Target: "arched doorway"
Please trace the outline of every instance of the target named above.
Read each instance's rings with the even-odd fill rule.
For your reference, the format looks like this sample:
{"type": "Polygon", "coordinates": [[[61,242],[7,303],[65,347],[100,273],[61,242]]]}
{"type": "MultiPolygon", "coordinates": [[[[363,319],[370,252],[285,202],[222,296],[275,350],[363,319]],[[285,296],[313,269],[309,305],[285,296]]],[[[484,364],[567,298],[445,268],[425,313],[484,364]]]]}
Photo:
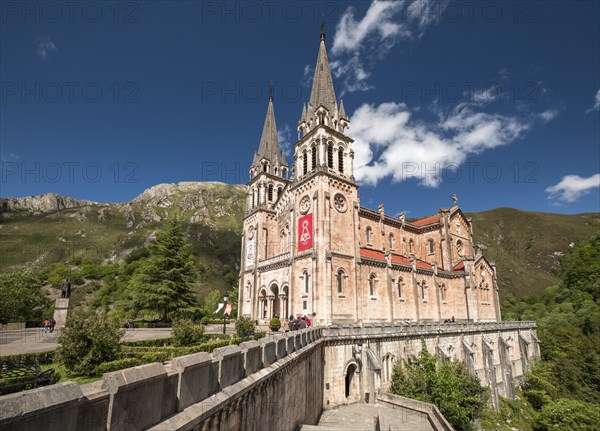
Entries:
{"type": "Polygon", "coordinates": [[[354,402],[360,400],[359,389],[359,383],[358,378],[359,370],[358,365],[354,360],[347,365],[345,375],[345,392],[344,394],[347,402],[354,402]]]}

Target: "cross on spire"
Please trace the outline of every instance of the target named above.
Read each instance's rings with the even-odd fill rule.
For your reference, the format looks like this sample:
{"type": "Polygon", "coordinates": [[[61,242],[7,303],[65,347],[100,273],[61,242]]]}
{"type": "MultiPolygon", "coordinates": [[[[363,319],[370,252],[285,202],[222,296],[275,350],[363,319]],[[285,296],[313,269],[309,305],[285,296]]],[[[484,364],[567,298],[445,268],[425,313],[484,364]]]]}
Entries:
{"type": "Polygon", "coordinates": [[[272,101],[273,101],[273,83],[272,79],[269,83],[269,100],[272,101]]]}
{"type": "Polygon", "coordinates": [[[323,15],[322,18],[321,25],[320,40],[323,41],[325,40],[325,31],[324,33],[325,25],[325,20],[323,15]]]}

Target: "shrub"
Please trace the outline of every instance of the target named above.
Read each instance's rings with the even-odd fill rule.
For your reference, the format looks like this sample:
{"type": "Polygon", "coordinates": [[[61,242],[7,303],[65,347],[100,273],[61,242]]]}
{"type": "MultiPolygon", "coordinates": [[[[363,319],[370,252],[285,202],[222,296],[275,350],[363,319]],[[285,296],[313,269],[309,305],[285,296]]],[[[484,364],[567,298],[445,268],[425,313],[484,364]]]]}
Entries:
{"type": "Polygon", "coordinates": [[[281,323],[280,319],[276,318],[272,318],[269,323],[269,327],[273,330],[278,331],[281,327],[281,323]]]}
{"type": "Polygon", "coordinates": [[[83,375],[91,375],[100,364],[117,360],[121,348],[120,339],[123,334],[120,324],[113,320],[109,320],[106,316],[90,312],[79,312],[71,316],[59,339],[61,346],[57,353],[57,357],[67,370],[73,373],[83,375]]]}
{"type": "Polygon", "coordinates": [[[105,373],[111,372],[140,365],[144,362],[137,358],[122,358],[97,365],[94,370],[94,375],[102,375],[105,373]]]}
{"type": "Polygon", "coordinates": [[[549,403],[543,407],[537,420],[534,426],[534,431],[566,430],[591,431],[599,429],[600,425],[600,407],[596,404],[588,403],[583,401],[566,399],[558,399],[557,401],[549,403]]]}
{"type": "Polygon", "coordinates": [[[255,322],[251,319],[242,317],[236,321],[235,326],[237,336],[243,338],[247,338],[254,335],[255,331],[255,322]]]}
{"type": "Polygon", "coordinates": [[[173,322],[172,333],[173,344],[176,346],[189,346],[201,343],[203,339],[204,328],[202,324],[197,324],[189,319],[179,319],[173,322]]]}
{"type": "Polygon", "coordinates": [[[140,358],[143,363],[164,362],[168,360],[169,360],[169,355],[165,352],[149,352],[144,354],[140,356],[140,358]]]}
{"type": "Polygon", "coordinates": [[[159,347],[173,345],[173,337],[169,337],[165,338],[155,339],[142,340],[128,341],[123,343],[122,342],[123,346],[142,347],[159,347]]]}
{"type": "Polygon", "coordinates": [[[14,355],[4,356],[0,356],[0,367],[6,364],[32,364],[37,361],[40,365],[44,365],[53,363],[55,356],[55,351],[45,351],[43,352],[31,353],[27,353],[14,355]]]}

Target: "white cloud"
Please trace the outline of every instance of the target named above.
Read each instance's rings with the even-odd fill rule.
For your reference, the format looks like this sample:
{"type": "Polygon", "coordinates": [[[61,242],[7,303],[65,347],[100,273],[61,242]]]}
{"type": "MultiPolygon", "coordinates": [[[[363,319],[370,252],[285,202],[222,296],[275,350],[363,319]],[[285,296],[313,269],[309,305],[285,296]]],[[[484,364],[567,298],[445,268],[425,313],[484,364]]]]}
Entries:
{"type": "Polygon", "coordinates": [[[540,119],[545,123],[549,122],[553,119],[558,115],[558,111],[556,110],[550,109],[537,114],[540,119]]]}
{"type": "Polygon", "coordinates": [[[596,93],[594,101],[594,105],[585,112],[587,113],[595,111],[600,110],[600,88],[596,93]]]}
{"type": "Polygon", "coordinates": [[[336,77],[342,77],[344,82],[343,94],[348,92],[365,91],[372,88],[367,82],[370,75],[370,69],[375,58],[382,58],[401,39],[417,39],[423,36],[427,28],[438,21],[447,5],[448,1],[422,0],[409,1],[391,0],[373,0],[363,18],[358,20],[355,16],[356,10],[351,6],[346,9],[337,25],[332,50],[333,60],[330,65],[336,77]]]}
{"type": "Polygon", "coordinates": [[[545,191],[549,194],[547,199],[557,199],[562,202],[571,203],[576,201],[583,195],[591,191],[596,188],[600,187],[600,172],[587,178],[581,177],[577,175],[570,175],[564,176],[558,184],[548,187],[545,191]]]}
{"type": "Polygon", "coordinates": [[[58,51],[58,49],[54,43],[50,39],[46,37],[42,37],[35,40],[37,54],[44,60],[48,59],[51,53],[58,51]]]}
{"type": "Polygon", "coordinates": [[[476,111],[479,105],[473,102],[463,102],[447,113],[439,113],[439,119],[434,125],[411,119],[411,112],[405,104],[391,102],[378,105],[362,104],[351,117],[352,136],[355,140],[355,175],[358,181],[364,184],[374,185],[384,178],[389,177],[397,183],[414,177],[422,186],[437,187],[446,173],[454,172],[469,156],[500,146],[509,144],[519,138],[533,126],[535,115],[524,118],[476,111]]]}
{"type": "Polygon", "coordinates": [[[277,131],[279,146],[283,151],[286,157],[290,155],[293,149],[292,137],[292,133],[290,128],[288,124],[285,124],[283,128],[279,128],[277,131]]]}

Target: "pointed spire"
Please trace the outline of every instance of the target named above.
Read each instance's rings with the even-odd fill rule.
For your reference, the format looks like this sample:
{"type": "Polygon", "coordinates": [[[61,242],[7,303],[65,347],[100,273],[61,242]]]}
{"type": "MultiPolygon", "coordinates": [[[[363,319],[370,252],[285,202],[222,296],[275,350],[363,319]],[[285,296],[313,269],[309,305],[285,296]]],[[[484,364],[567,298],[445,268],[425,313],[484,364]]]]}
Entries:
{"type": "Polygon", "coordinates": [[[341,119],[345,119],[347,118],[346,115],[343,103],[343,99],[340,99],[339,117],[341,119]]]}
{"type": "Polygon", "coordinates": [[[334,88],[325,45],[324,24],[323,20],[320,45],[314,76],[309,105],[316,110],[322,104],[333,115],[336,109],[336,101],[334,88]]]}
{"type": "Polygon", "coordinates": [[[278,163],[282,165],[287,166],[285,159],[280,151],[277,132],[273,105],[272,86],[272,81],[270,87],[269,100],[267,112],[259,147],[256,158],[259,160],[264,158],[268,160],[272,163],[278,163]]]}
{"type": "Polygon", "coordinates": [[[303,103],[303,108],[301,117],[300,122],[305,122],[306,120],[307,112],[306,105],[307,104],[303,103]]]}
{"type": "Polygon", "coordinates": [[[325,22],[324,15],[322,16],[321,27],[320,40],[323,41],[325,41],[325,31],[324,33],[325,26],[325,22]]]}

